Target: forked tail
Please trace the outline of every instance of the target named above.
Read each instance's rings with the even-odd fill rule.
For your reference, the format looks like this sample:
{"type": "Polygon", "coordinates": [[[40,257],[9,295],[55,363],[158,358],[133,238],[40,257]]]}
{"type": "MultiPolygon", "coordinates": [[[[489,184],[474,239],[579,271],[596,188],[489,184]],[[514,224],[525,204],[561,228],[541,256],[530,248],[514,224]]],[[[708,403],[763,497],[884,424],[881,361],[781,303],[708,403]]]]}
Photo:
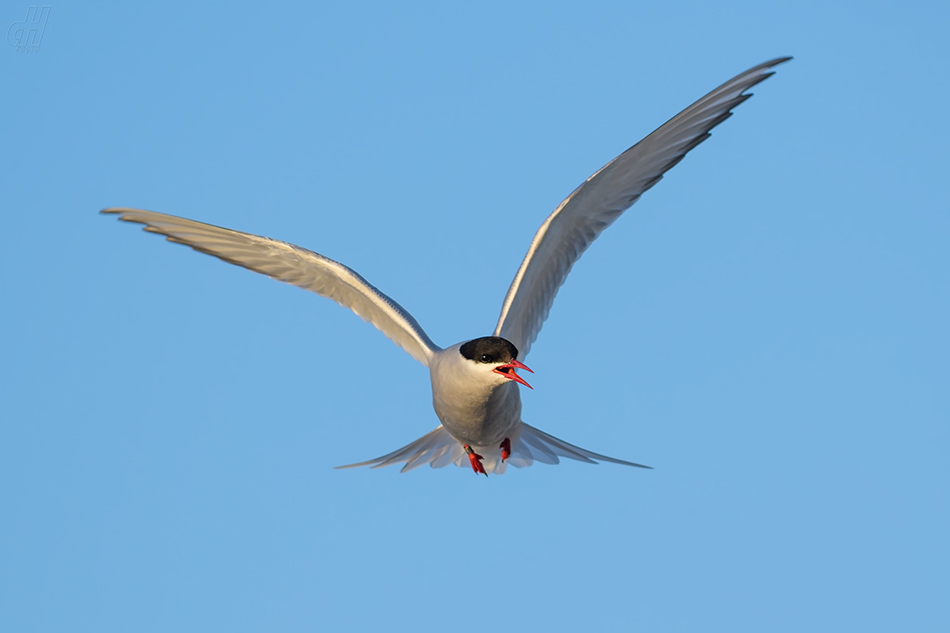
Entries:
{"type": "MultiPolygon", "coordinates": [[[[594,464],[602,461],[642,468],[652,468],[644,465],[613,458],[577,447],[527,424],[523,423],[509,437],[511,444],[511,455],[504,463],[501,459],[500,448],[496,446],[472,446],[474,450],[484,457],[482,463],[488,473],[503,474],[508,464],[520,468],[531,466],[535,461],[547,464],[558,464],[561,457],[594,464]]],[[[461,443],[451,436],[442,425],[421,438],[389,454],[368,461],[336,467],[347,468],[366,466],[376,468],[406,462],[400,472],[405,472],[426,464],[434,468],[439,468],[452,464],[462,467],[470,468],[470,461],[461,443]]]]}

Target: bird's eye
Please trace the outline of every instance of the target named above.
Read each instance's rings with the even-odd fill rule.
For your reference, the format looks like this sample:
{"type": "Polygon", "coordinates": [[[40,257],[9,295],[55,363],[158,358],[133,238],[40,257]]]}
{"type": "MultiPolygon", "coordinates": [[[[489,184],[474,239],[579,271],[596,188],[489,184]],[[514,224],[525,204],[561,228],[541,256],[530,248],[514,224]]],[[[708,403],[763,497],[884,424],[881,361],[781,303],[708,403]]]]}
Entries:
{"type": "Polygon", "coordinates": [[[490,355],[486,354],[482,354],[479,359],[481,363],[487,363],[491,361],[490,355]]]}

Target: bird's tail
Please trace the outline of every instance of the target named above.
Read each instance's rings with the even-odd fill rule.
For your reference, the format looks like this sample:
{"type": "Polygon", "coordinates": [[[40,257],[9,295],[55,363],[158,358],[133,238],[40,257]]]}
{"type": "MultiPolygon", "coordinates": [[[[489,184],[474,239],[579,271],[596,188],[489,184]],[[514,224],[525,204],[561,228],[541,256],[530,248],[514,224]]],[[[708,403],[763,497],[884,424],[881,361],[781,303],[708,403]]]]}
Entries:
{"type": "MultiPolygon", "coordinates": [[[[594,464],[603,461],[641,468],[652,468],[644,465],[613,458],[577,447],[522,422],[510,436],[511,454],[506,461],[501,461],[500,446],[471,446],[483,458],[482,463],[487,473],[500,474],[505,472],[507,464],[520,468],[531,466],[535,462],[556,465],[561,457],[594,464]]],[[[374,468],[405,462],[402,473],[426,464],[434,468],[440,468],[452,464],[469,469],[470,462],[462,444],[452,437],[442,425],[421,438],[389,454],[368,461],[337,467],[344,468],[367,466],[374,468]]]]}

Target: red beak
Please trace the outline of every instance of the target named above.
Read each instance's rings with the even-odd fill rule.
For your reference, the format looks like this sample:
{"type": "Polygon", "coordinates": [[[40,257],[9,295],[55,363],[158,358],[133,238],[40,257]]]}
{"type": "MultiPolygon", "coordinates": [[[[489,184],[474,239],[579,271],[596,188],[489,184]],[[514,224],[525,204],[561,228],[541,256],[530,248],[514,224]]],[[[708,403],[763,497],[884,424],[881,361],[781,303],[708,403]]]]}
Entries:
{"type": "Polygon", "coordinates": [[[532,370],[522,363],[516,360],[512,360],[509,363],[498,366],[492,371],[523,385],[531,389],[533,389],[523,378],[516,373],[516,369],[523,369],[534,374],[533,370],[532,370]]]}

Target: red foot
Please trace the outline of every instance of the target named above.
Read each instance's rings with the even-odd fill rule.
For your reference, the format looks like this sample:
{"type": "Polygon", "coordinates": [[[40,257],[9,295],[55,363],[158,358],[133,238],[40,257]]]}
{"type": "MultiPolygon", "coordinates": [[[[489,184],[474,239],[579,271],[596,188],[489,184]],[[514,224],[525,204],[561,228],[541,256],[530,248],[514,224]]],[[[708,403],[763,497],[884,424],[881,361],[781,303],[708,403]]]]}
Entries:
{"type": "Polygon", "coordinates": [[[511,454],[511,444],[509,438],[505,438],[500,445],[501,453],[501,458],[503,462],[509,458],[511,454]]]}
{"type": "Polygon", "coordinates": [[[476,474],[485,474],[487,478],[487,473],[481,462],[483,457],[475,452],[469,445],[464,445],[464,448],[469,457],[473,469],[476,474]]]}

